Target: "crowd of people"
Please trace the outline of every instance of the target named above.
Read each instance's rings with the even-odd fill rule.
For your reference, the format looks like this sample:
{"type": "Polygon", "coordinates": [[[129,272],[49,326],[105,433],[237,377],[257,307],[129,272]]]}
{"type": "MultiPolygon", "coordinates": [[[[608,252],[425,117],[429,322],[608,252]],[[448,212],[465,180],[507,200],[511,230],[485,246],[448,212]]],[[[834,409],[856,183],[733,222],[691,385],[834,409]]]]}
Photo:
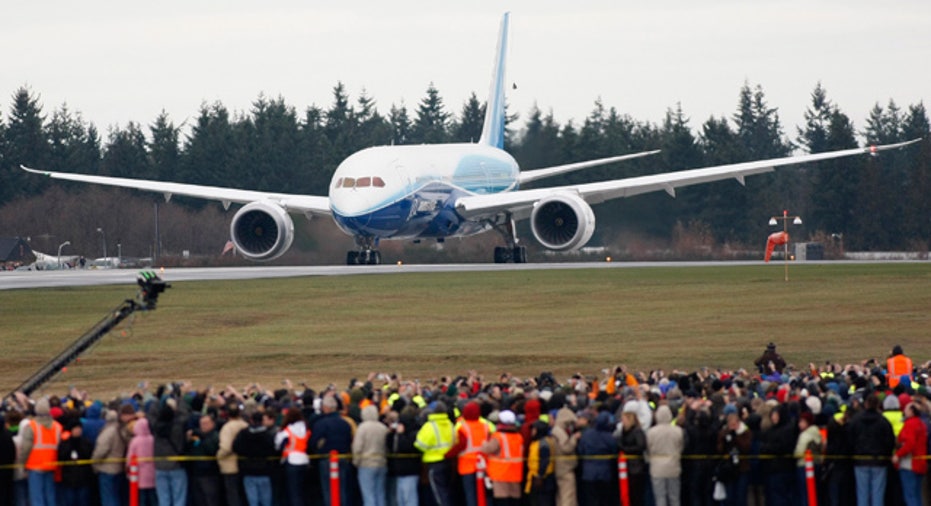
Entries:
{"type": "Polygon", "coordinates": [[[373,373],[342,388],[331,385],[318,391],[286,382],[279,390],[255,386],[197,390],[190,383],[172,383],[153,389],[142,383],[133,395],[102,402],[74,389],[62,396],[14,396],[3,403],[5,430],[0,431],[0,505],[128,505],[130,476],[138,486],[140,505],[329,506],[337,493],[341,504],[360,506],[475,506],[481,493],[496,506],[523,505],[596,506],[621,504],[617,457],[623,453],[627,463],[626,491],[631,505],[807,505],[806,452],[815,464],[815,487],[820,505],[923,505],[931,412],[930,363],[914,364],[897,345],[887,359],[856,364],[787,365],[771,342],[752,369],[632,372],[623,366],[604,369],[599,377],[576,374],[562,382],[547,372],[528,379],[505,374],[487,379],[475,372],[423,382],[404,380],[400,375],[373,373]],[[338,455],[337,470],[329,468],[331,451],[338,455]],[[339,490],[331,490],[331,476],[339,476],[339,490]]]}

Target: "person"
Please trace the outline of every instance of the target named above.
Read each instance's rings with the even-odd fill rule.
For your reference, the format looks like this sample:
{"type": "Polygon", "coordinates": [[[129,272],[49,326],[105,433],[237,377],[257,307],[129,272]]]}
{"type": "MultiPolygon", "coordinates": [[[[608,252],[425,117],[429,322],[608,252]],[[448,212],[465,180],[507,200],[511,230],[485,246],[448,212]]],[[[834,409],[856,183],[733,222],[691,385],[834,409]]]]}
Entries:
{"type": "Polygon", "coordinates": [[[395,504],[399,506],[418,506],[418,499],[417,488],[420,477],[421,465],[420,458],[413,456],[418,452],[414,444],[418,428],[416,422],[416,408],[409,406],[402,409],[396,424],[392,424],[386,438],[389,455],[387,460],[389,476],[395,480],[395,504]]]}
{"type": "Polygon", "coordinates": [[[527,473],[524,492],[529,498],[530,506],[554,506],[556,489],[555,476],[555,439],[550,433],[550,428],[547,423],[538,419],[533,425],[530,435],[531,439],[527,455],[527,473]]]}
{"type": "Polygon", "coordinates": [[[127,431],[126,424],[135,418],[135,412],[131,405],[127,404],[119,407],[119,411],[107,409],[105,416],[105,424],[97,439],[92,456],[94,462],[93,467],[98,476],[99,492],[102,506],[120,506],[127,493],[127,484],[122,460],[125,456],[128,442],[131,436],[127,431]]]}
{"type": "Polygon", "coordinates": [[[741,419],[735,404],[729,404],[724,407],[725,424],[718,433],[717,452],[725,457],[719,464],[716,473],[716,479],[724,484],[726,495],[724,506],[746,506],[749,481],[750,462],[748,458],[751,451],[753,436],[747,425],[741,419]]]}
{"type": "Polygon", "coordinates": [[[185,429],[189,414],[186,402],[180,401],[172,395],[157,403],[153,403],[148,416],[154,437],[154,453],[156,468],[156,484],[159,506],[185,506],[188,492],[187,475],[180,462],[173,459],[182,455],[185,447],[185,429]]]}
{"type": "Polygon", "coordinates": [[[219,434],[219,445],[216,455],[220,470],[225,498],[228,506],[243,506],[243,493],[242,484],[239,472],[238,457],[232,449],[233,442],[240,431],[248,427],[248,423],[242,417],[243,405],[236,401],[232,401],[226,407],[228,419],[221,428],[219,434]]]}
{"type": "Polygon", "coordinates": [[[899,345],[895,345],[890,356],[887,360],[887,381],[890,389],[895,389],[903,380],[907,386],[910,384],[913,373],[913,367],[912,360],[904,354],[902,347],[899,345]]]}
{"type": "MultiPolygon", "coordinates": [[[[311,429],[311,437],[309,441],[309,448],[315,453],[326,459],[332,450],[341,455],[350,454],[352,442],[352,427],[338,411],[339,404],[331,392],[322,398],[321,405],[322,415],[316,419],[311,429]]],[[[339,459],[340,496],[341,504],[348,506],[351,501],[349,477],[351,476],[349,471],[350,463],[344,459],[339,459]]],[[[318,468],[324,504],[330,504],[330,471],[325,459],[318,468]]]]}
{"type": "Polygon", "coordinates": [[[767,374],[774,371],[780,374],[785,370],[786,363],[782,356],[776,351],[776,346],[774,342],[770,342],[761,356],[754,361],[754,365],[756,366],[760,373],[767,374]]]}
{"type": "Polygon", "coordinates": [[[156,486],[156,469],[154,459],[154,447],[155,441],[150,429],[148,420],[143,417],[134,421],[132,427],[133,437],[128,444],[125,467],[129,472],[133,457],[137,459],[139,502],[139,506],[153,506],[157,505],[156,486]]]}
{"type": "Polygon", "coordinates": [[[650,461],[649,469],[654,496],[656,506],[680,506],[681,453],[684,447],[684,436],[681,427],[671,425],[672,413],[668,405],[663,404],[658,407],[655,414],[655,425],[647,430],[646,434],[647,442],[647,449],[650,461]]]}
{"type": "Polygon", "coordinates": [[[896,439],[891,425],[879,411],[880,403],[876,393],[870,393],[864,400],[863,409],[850,420],[848,427],[853,454],[859,457],[854,462],[854,473],[856,484],[857,506],[881,506],[884,502],[884,498],[887,482],[887,464],[895,449],[896,439]]]}
{"type": "Polygon", "coordinates": [[[257,411],[252,414],[250,427],[238,433],[233,443],[233,451],[241,457],[239,465],[247,500],[250,506],[272,506],[272,487],[271,478],[272,468],[275,464],[272,459],[279,455],[275,447],[274,437],[265,423],[265,418],[262,412],[257,411]]]}
{"type": "Polygon", "coordinates": [[[761,461],[761,465],[765,478],[766,506],[790,506],[797,503],[797,488],[795,484],[795,462],[792,456],[797,442],[797,424],[792,423],[789,416],[789,412],[786,404],[776,404],[769,413],[769,427],[760,434],[761,443],[760,454],[774,456],[761,461]]]}
{"type": "Polygon", "coordinates": [[[927,428],[915,403],[908,403],[904,411],[905,422],[898,438],[898,446],[893,457],[893,462],[898,470],[901,483],[903,496],[906,506],[918,506],[922,504],[922,480],[927,471],[927,428]]]}
{"type": "Polygon", "coordinates": [[[478,459],[481,454],[480,447],[489,440],[495,429],[491,423],[481,417],[481,407],[476,401],[470,401],[462,408],[462,415],[455,425],[456,435],[456,443],[447,453],[446,458],[457,458],[457,471],[462,480],[462,485],[466,506],[477,506],[477,487],[476,478],[478,459]]]}
{"type": "Polygon", "coordinates": [[[386,446],[388,429],[379,419],[378,409],[373,405],[368,405],[361,410],[361,421],[352,442],[353,463],[358,471],[358,484],[360,488],[364,506],[386,506],[387,454],[386,446]]]}
{"type": "Polygon", "coordinates": [[[575,431],[575,425],[577,418],[573,411],[564,406],[557,411],[554,426],[551,431],[556,443],[555,454],[556,454],[555,471],[557,491],[556,506],[577,506],[576,470],[578,463],[576,451],[581,432],[575,431]]]}
{"type": "Polygon", "coordinates": [[[621,433],[618,443],[619,450],[627,456],[629,495],[630,504],[640,505],[644,503],[647,474],[647,466],[644,458],[647,448],[646,435],[640,424],[638,414],[640,407],[638,401],[630,400],[623,405],[621,417],[621,433]]]}
{"type": "MultiPolygon", "coordinates": [[[[813,459],[817,465],[823,453],[822,448],[823,443],[819,428],[814,422],[814,416],[809,410],[800,414],[798,422],[799,433],[793,454],[796,458],[796,476],[797,490],[796,495],[797,503],[803,506],[808,504],[807,484],[805,455],[807,451],[811,451],[813,459]]],[[[820,464],[815,468],[815,479],[819,481],[820,473],[820,464]]]]}
{"type": "Polygon", "coordinates": [[[219,434],[216,428],[216,422],[212,415],[204,414],[199,417],[197,430],[188,430],[185,454],[194,458],[189,464],[188,469],[192,503],[199,505],[215,506],[220,503],[221,491],[220,472],[217,460],[210,458],[215,456],[219,449],[219,434]]]}
{"type": "Polygon", "coordinates": [[[58,461],[70,463],[60,467],[59,502],[64,506],[82,506],[90,502],[91,484],[94,477],[93,471],[89,464],[82,462],[88,462],[92,456],[93,444],[83,436],[83,428],[79,418],[75,417],[67,417],[62,424],[64,430],[62,440],[58,448],[58,461]]]}
{"type": "Polygon", "coordinates": [[[579,440],[578,451],[581,462],[581,473],[582,489],[587,497],[583,497],[584,503],[599,506],[613,505],[618,503],[619,490],[617,485],[616,458],[618,451],[618,446],[613,434],[615,424],[612,415],[606,411],[601,411],[595,417],[593,427],[584,430],[579,440]]]}
{"type": "Polygon", "coordinates": [[[487,473],[493,487],[493,503],[499,506],[516,506],[519,502],[521,495],[521,483],[523,482],[524,448],[522,437],[516,425],[516,414],[509,410],[499,412],[499,423],[496,431],[486,443],[482,445],[481,452],[488,455],[487,473]]]}
{"type": "Polygon", "coordinates": [[[14,434],[10,429],[11,411],[9,411],[4,418],[4,425],[0,430],[0,506],[12,506],[14,495],[14,465],[16,461],[17,449],[13,438],[14,434]]]}
{"type": "Polygon", "coordinates": [[[447,412],[447,405],[441,401],[437,401],[423,426],[418,431],[414,445],[422,454],[422,463],[426,467],[430,487],[438,506],[452,506],[450,477],[451,471],[449,463],[446,459],[446,454],[453,446],[455,437],[454,428],[447,412]]]}
{"type": "Polygon", "coordinates": [[[291,506],[303,506],[305,502],[304,485],[306,481],[309,468],[309,459],[307,448],[311,433],[307,428],[303,414],[300,410],[292,406],[286,413],[282,422],[283,429],[275,435],[275,441],[276,447],[282,454],[287,502],[291,506]]]}
{"type": "Polygon", "coordinates": [[[48,397],[43,397],[37,401],[34,410],[34,417],[21,423],[20,430],[22,434],[22,451],[18,459],[20,464],[23,464],[28,474],[29,502],[31,506],[56,506],[55,474],[57,458],[57,449],[62,438],[63,427],[50,416],[50,406],[48,397]]]}

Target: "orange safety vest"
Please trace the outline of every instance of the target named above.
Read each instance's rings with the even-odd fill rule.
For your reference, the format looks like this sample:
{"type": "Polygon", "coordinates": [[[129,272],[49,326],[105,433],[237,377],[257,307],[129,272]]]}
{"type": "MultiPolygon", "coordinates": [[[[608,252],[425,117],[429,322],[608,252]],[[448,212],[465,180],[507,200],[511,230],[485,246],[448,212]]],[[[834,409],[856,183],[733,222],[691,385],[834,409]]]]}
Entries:
{"type": "Polygon", "coordinates": [[[479,451],[482,444],[489,440],[490,431],[487,423],[480,419],[472,421],[462,419],[462,427],[466,433],[467,441],[466,449],[459,453],[458,460],[458,471],[460,475],[476,474],[479,451]]]}
{"type": "Polygon", "coordinates": [[[489,456],[488,463],[488,477],[493,481],[512,483],[521,483],[523,471],[523,442],[520,433],[498,431],[491,436],[499,442],[499,453],[489,456]]]}
{"type": "Polygon", "coordinates": [[[896,355],[887,359],[888,383],[890,388],[895,388],[900,382],[900,377],[904,375],[912,376],[912,362],[910,358],[904,355],[896,355]]]}
{"type": "Polygon", "coordinates": [[[57,422],[53,421],[51,429],[46,427],[33,420],[31,422],[33,430],[33,445],[25,465],[25,469],[42,472],[48,472],[56,470],[57,466],[57,450],[62,434],[62,426],[57,422]]]}
{"type": "Polygon", "coordinates": [[[309,438],[311,434],[310,430],[305,430],[305,433],[303,437],[296,436],[289,426],[284,429],[288,436],[288,446],[283,449],[283,458],[287,458],[292,452],[302,453],[306,453],[309,438]]]}

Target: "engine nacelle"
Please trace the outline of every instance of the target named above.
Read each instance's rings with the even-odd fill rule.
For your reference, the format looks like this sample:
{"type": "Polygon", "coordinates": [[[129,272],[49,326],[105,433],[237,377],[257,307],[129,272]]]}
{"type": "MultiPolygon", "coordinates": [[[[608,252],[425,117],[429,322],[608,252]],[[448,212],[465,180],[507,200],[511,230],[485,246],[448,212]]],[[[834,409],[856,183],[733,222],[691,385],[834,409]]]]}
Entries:
{"type": "Polygon", "coordinates": [[[253,202],[241,208],[232,219],[230,232],[232,240],[238,250],[245,258],[258,261],[271,260],[281,256],[291,246],[294,236],[294,228],[292,219],[284,209],[276,204],[265,202],[253,202]]]}
{"type": "Polygon", "coordinates": [[[590,206],[579,196],[569,193],[551,195],[537,202],[534,206],[530,220],[532,232],[539,243],[549,249],[559,251],[571,251],[582,247],[590,240],[595,228],[595,216],[590,206]]]}

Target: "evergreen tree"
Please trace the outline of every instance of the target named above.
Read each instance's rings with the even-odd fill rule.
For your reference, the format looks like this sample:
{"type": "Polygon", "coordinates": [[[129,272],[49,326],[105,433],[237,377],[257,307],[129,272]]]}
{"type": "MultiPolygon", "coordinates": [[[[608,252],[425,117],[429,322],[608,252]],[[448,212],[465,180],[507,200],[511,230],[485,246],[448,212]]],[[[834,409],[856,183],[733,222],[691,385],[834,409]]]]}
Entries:
{"type": "Polygon", "coordinates": [[[126,128],[121,130],[118,126],[111,128],[101,164],[101,174],[109,176],[142,179],[150,179],[153,175],[149,163],[145,137],[140,127],[133,122],[129,122],[126,128]]]}
{"type": "Polygon", "coordinates": [[[32,94],[31,90],[22,86],[13,94],[13,103],[4,133],[5,154],[4,163],[0,168],[0,202],[7,202],[14,198],[36,194],[46,187],[46,178],[29,175],[20,169],[20,165],[36,168],[47,167],[50,154],[47,136],[44,127],[45,122],[38,96],[32,94]]]}
{"type": "MultiPolygon", "coordinates": [[[[696,202],[697,210],[696,215],[698,219],[710,227],[714,236],[723,241],[743,241],[748,239],[747,229],[754,225],[754,221],[748,214],[749,196],[745,188],[732,179],[705,184],[701,186],[696,202]]],[[[726,119],[710,117],[703,125],[700,140],[705,162],[709,166],[733,163],[742,159],[746,155],[737,133],[731,127],[726,119]]]]}
{"type": "Polygon", "coordinates": [[[448,130],[450,114],[445,111],[444,104],[432,82],[427,89],[427,94],[421,101],[417,111],[417,115],[413,123],[411,131],[412,143],[423,144],[436,144],[448,142],[448,130]]]}
{"type": "Polygon", "coordinates": [[[302,174],[297,183],[297,187],[300,191],[315,195],[325,195],[327,191],[327,186],[338,161],[331,158],[332,150],[325,132],[323,111],[315,106],[310,106],[305,112],[304,118],[299,127],[301,140],[300,157],[300,163],[302,174]]]}
{"type": "Polygon", "coordinates": [[[392,106],[389,113],[389,121],[392,131],[392,140],[391,144],[396,145],[401,145],[411,143],[412,127],[412,123],[408,115],[407,109],[402,102],[401,106],[392,106]]]}
{"type": "Polygon", "coordinates": [[[64,103],[53,115],[47,126],[50,154],[48,165],[49,170],[94,174],[98,173],[101,156],[99,139],[92,125],[87,126],[79,113],[72,113],[64,103]]]}
{"type": "MultiPolygon", "coordinates": [[[[562,164],[565,160],[565,152],[560,134],[560,127],[555,121],[551,110],[544,118],[538,107],[534,104],[529,116],[524,130],[514,152],[514,157],[522,168],[531,169],[562,164]]],[[[548,185],[553,181],[547,181],[548,185]]]]}
{"type": "Polygon", "coordinates": [[[926,252],[931,244],[931,201],[928,197],[931,193],[931,127],[926,109],[922,102],[909,107],[902,128],[902,137],[907,140],[921,138],[922,140],[918,145],[907,148],[906,154],[908,161],[906,167],[907,188],[904,198],[903,226],[902,233],[907,242],[901,246],[911,249],[918,247],[926,252]]]}
{"type": "Polygon", "coordinates": [[[301,142],[296,112],[293,107],[287,105],[282,97],[270,101],[261,95],[253,104],[250,118],[243,121],[241,126],[244,137],[243,145],[248,147],[247,158],[249,175],[247,179],[256,183],[248,187],[266,191],[294,191],[301,172],[299,153],[301,142]]]}
{"type": "Polygon", "coordinates": [[[356,141],[354,137],[356,126],[355,112],[349,102],[349,97],[342,82],[338,82],[333,91],[333,103],[325,115],[325,131],[332,151],[331,155],[334,159],[343,160],[355,151],[356,141]]]}
{"type": "Polygon", "coordinates": [[[459,120],[454,124],[453,129],[452,142],[477,143],[481,136],[484,122],[486,106],[480,103],[475,93],[473,92],[463,106],[459,120]]]}
{"type": "Polygon", "coordinates": [[[202,104],[199,115],[184,144],[179,182],[212,185],[225,185],[237,188],[244,188],[244,179],[248,176],[238,171],[235,161],[235,152],[236,144],[228,110],[218,101],[210,105],[202,104]]]}
{"type": "Polygon", "coordinates": [[[167,112],[163,110],[149,128],[151,139],[147,144],[151,167],[156,178],[165,181],[174,181],[179,178],[182,153],[180,149],[180,131],[169,118],[167,112]]]}
{"type": "Polygon", "coordinates": [[[391,126],[387,120],[377,111],[375,100],[368,96],[364,89],[361,95],[357,100],[356,111],[357,134],[354,152],[356,150],[377,145],[385,145],[391,143],[391,126]]]}

